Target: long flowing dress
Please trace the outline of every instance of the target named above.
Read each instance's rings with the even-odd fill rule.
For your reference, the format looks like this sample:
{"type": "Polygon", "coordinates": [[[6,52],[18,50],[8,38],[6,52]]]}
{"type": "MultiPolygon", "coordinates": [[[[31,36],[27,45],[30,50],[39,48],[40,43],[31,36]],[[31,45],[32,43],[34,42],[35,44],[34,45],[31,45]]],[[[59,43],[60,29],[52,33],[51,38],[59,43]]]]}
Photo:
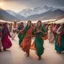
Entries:
{"type": "Polygon", "coordinates": [[[29,28],[28,25],[22,30],[23,32],[19,34],[18,33],[19,40],[19,44],[20,46],[22,42],[25,35],[29,28]]]}
{"type": "Polygon", "coordinates": [[[4,27],[2,31],[2,45],[4,49],[7,49],[11,47],[12,45],[12,44],[9,38],[10,34],[8,28],[6,27],[4,27]]]}
{"type": "Polygon", "coordinates": [[[48,29],[48,39],[50,43],[53,43],[54,41],[54,35],[52,29],[51,31],[51,26],[49,26],[48,29]]]}
{"type": "Polygon", "coordinates": [[[56,34],[55,45],[55,50],[58,52],[60,52],[64,51],[64,28],[63,30],[60,34],[56,34]]]}
{"type": "MultiPolygon", "coordinates": [[[[33,32],[33,34],[37,35],[35,37],[35,43],[34,41],[35,44],[36,52],[38,56],[41,56],[43,54],[44,50],[43,43],[44,45],[44,39],[43,41],[42,36],[44,36],[44,34],[42,32],[36,33],[37,31],[37,27],[36,27],[33,32]]],[[[47,32],[47,31],[43,26],[41,29],[44,33],[47,32]]]]}
{"type": "MultiPolygon", "coordinates": [[[[19,46],[21,44],[22,40],[22,39],[24,36],[24,34],[23,33],[19,33],[18,35],[19,41],[19,46]]],[[[19,27],[19,31],[24,29],[24,26],[20,26],[22,27],[19,27]]]]}
{"type": "Polygon", "coordinates": [[[21,46],[22,50],[28,54],[29,54],[30,47],[31,45],[31,41],[33,28],[32,26],[30,27],[28,27],[28,24],[24,30],[24,39],[23,37],[22,42],[20,46],[21,46]]]}

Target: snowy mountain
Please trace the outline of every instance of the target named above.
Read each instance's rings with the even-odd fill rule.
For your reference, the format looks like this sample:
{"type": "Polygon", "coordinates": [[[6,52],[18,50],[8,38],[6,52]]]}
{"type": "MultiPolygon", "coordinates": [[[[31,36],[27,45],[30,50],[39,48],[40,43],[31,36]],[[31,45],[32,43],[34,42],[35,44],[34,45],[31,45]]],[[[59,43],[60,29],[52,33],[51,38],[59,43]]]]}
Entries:
{"type": "Polygon", "coordinates": [[[14,16],[20,20],[24,20],[25,18],[21,15],[15,12],[10,10],[6,10],[6,12],[14,16]]]}
{"type": "Polygon", "coordinates": [[[58,9],[54,10],[50,11],[50,10],[44,13],[32,15],[27,17],[26,20],[30,20],[28,19],[33,20],[40,20],[38,19],[42,20],[55,19],[57,19],[64,18],[64,11],[60,9],[58,9]]]}
{"type": "Polygon", "coordinates": [[[8,21],[16,20],[20,20],[18,18],[12,15],[7,12],[5,12],[7,11],[0,8],[0,19],[8,21]]]}
{"type": "Polygon", "coordinates": [[[10,10],[7,10],[5,11],[14,16],[17,14],[15,12],[10,10]]]}
{"type": "Polygon", "coordinates": [[[29,9],[25,9],[21,11],[18,13],[15,12],[10,10],[6,10],[0,9],[0,19],[9,20],[24,20],[22,21],[27,20],[40,20],[38,19],[42,20],[55,19],[57,19],[64,18],[64,9],[57,8],[51,7],[45,5],[44,7],[36,7],[32,9],[27,8],[29,9]]]}
{"type": "Polygon", "coordinates": [[[32,9],[31,9],[27,8],[29,9],[24,9],[17,14],[19,14],[25,17],[27,17],[31,15],[32,11],[32,9]]]}
{"type": "Polygon", "coordinates": [[[44,7],[36,7],[32,9],[27,8],[29,9],[25,9],[19,12],[18,14],[23,15],[21,16],[27,17],[31,15],[39,14],[44,13],[50,10],[52,11],[56,9],[57,8],[49,7],[45,5],[44,7]]]}

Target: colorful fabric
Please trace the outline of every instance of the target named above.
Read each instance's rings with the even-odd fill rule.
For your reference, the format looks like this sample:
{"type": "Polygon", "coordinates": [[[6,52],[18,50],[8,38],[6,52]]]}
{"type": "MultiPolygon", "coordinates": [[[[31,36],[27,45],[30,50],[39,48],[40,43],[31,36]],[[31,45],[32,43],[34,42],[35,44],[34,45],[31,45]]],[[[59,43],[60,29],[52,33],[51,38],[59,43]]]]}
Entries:
{"type": "Polygon", "coordinates": [[[21,44],[24,37],[29,28],[28,25],[27,25],[24,30],[23,33],[19,33],[18,35],[19,41],[19,46],[21,44]]]}
{"type": "Polygon", "coordinates": [[[22,50],[26,52],[27,53],[29,53],[29,50],[31,45],[31,41],[32,35],[33,27],[29,27],[27,26],[24,32],[27,33],[25,35],[20,46],[21,46],[22,50]],[[27,31],[28,32],[26,32],[26,31],[27,31]]]}
{"type": "Polygon", "coordinates": [[[20,33],[18,34],[19,42],[19,46],[21,44],[23,39],[25,35],[23,32],[22,34],[20,33]]]}
{"type": "Polygon", "coordinates": [[[53,43],[54,41],[54,34],[53,33],[49,28],[48,33],[48,39],[50,43],[53,43]]]}
{"type": "Polygon", "coordinates": [[[55,45],[55,49],[57,52],[61,52],[64,51],[64,32],[63,30],[62,34],[58,34],[60,35],[56,34],[55,45]]]}
{"type": "Polygon", "coordinates": [[[12,45],[12,44],[8,36],[9,35],[5,36],[4,37],[2,40],[2,45],[4,49],[7,49],[11,47],[12,45]]]}
{"type": "Polygon", "coordinates": [[[0,36],[0,50],[2,46],[1,38],[0,36]]]}
{"type": "MultiPolygon", "coordinates": [[[[21,34],[21,33],[18,34],[19,42],[19,46],[21,44],[22,40],[23,36],[24,38],[24,33],[21,34]]],[[[19,26],[18,28],[19,32],[21,30],[23,30],[24,26],[22,25],[23,26],[19,26]]]]}
{"type": "MultiPolygon", "coordinates": [[[[35,41],[35,46],[37,55],[40,56],[42,55],[44,51],[44,47],[43,46],[44,42],[42,38],[43,35],[44,37],[44,34],[42,32],[36,33],[37,29],[37,27],[36,27],[33,32],[33,34],[36,34],[35,38],[36,36],[35,41]]],[[[44,28],[45,27],[41,27],[41,29],[44,33],[47,32],[44,28]]]]}
{"type": "Polygon", "coordinates": [[[33,42],[33,43],[30,48],[30,49],[35,50],[36,50],[35,42],[33,42]]]}
{"type": "Polygon", "coordinates": [[[11,37],[9,32],[8,28],[4,25],[2,32],[2,42],[3,48],[8,49],[6,48],[10,48],[12,45],[11,41],[10,41],[9,37],[11,37]]]}

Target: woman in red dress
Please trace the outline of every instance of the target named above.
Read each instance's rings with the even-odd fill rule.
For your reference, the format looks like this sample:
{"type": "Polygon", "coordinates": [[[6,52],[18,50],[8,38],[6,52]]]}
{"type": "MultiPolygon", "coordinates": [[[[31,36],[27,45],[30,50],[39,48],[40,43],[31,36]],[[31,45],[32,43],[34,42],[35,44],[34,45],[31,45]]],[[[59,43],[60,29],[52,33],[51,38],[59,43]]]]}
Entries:
{"type": "MultiPolygon", "coordinates": [[[[20,45],[23,51],[26,52],[28,58],[29,55],[31,43],[32,34],[33,28],[31,21],[28,21],[27,25],[23,31],[24,35],[24,37],[22,41],[21,45],[20,45]]],[[[21,32],[22,32],[22,31],[21,30],[21,32]]]]}
{"type": "Polygon", "coordinates": [[[12,46],[12,44],[9,38],[10,36],[11,38],[11,36],[8,29],[7,24],[6,22],[3,26],[2,33],[2,43],[3,49],[4,51],[12,46]]]}

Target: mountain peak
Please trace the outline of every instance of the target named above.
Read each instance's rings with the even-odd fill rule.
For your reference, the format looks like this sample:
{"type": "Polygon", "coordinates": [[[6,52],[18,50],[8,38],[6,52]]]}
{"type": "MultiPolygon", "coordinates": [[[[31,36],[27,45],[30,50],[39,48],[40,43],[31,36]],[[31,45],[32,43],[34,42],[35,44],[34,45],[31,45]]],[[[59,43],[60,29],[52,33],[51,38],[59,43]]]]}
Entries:
{"type": "Polygon", "coordinates": [[[2,19],[3,18],[5,20],[16,20],[14,19],[19,20],[27,20],[31,19],[32,20],[45,19],[49,19],[62,18],[64,17],[64,11],[61,9],[59,9],[51,7],[45,5],[44,7],[36,7],[33,9],[28,8],[21,11],[19,12],[21,13],[17,13],[13,11],[9,10],[4,10],[0,8],[0,18],[2,19]]]}
{"type": "Polygon", "coordinates": [[[32,9],[28,8],[26,9],[23,9],[22,12],[27,11],[25,12],[32,11],[32,9]]]}
{"type": "Polygon", "coordinates": [[[46,12],[50,10],[52,10],[55,8],[51,7],[50,7],[46,5],[43,7],[36,7],[32,9],[28,8],[23,10],[19,12],[19,14],[25,17],[27,17],[31,15],[38,14],[40,14],[46,12]]]}
{"type": "Polygon", "coordinates": [[[59,9],[53,10],[56,11],[62,11],[62,10],[58,8],[59,9]]]}
{"type": "Polygon", "coordinates": [[[50,8],[46,5],[43,7],[46,9],[50,8]]]}

